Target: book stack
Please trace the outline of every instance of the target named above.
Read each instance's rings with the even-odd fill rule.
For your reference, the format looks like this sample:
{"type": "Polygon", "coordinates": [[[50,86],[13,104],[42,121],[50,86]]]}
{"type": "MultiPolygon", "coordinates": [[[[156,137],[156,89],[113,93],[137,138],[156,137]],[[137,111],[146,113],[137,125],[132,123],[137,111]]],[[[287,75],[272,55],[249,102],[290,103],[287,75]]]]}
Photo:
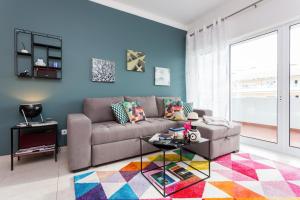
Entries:
{"type": "Polygon", "coordinates": [[[184,134],[185,128],[183,127],[179,127],[181,128],[171,128],[168,130],[169,134],[172,134],[173,135],[175,139],[184,139],[184,134]]]}
{"type": "Polygon", "coordinates": [[[193,175],[194,177],[194,174],[186,169],[180,166],[176,165],[174,166],[169,168],[168,171],[173,174],[173,175],[177,177],[181,180],[186,180],[192,177],[193,175]]]}
{"type": "Polygon", "coordinates": [[[154,170],[149,172],[148,171],[146,175],[149,179],[150,177],[150,181],[161,188],[165,187],[168,187],[175,184],[181,182],[179,181],[184,181],[191,178],[195,176],[194,174],[183,167],[180,166],[174,163],[165,171],[165,179],[164,181],[163,171],[159,170],[154,170]]]}
{"type": "Polygon", "coordinates": [[[181,133],[183,134],[185,130],[185,128],[184,127],[180,127],[178,128],[171,128],[168,130],[169,134],[173,134],[178,133],[176,134],[181,133]]]}
{"type": "Polygon", "coordinates": [[[165,176],[165,180],[164,182],[163,172],[158,170],[155,170],[147,173],[147,177],[149,177],[151,182],[160,187],[161,188],[163,188],[165,184],[165,187],[168,187],[179,182],[181,180],[179,179],[170,173],[166,171],[165,176]]]}
{"type": "Polygon", "coordinates": [[[32,147],[24,149],[20,149],[14,154],[17,156],[28,154],[36,153],[41,152],[45,152],[54,151],[55,149],[55,145],[45,145],[41,146],[32,147]]]}

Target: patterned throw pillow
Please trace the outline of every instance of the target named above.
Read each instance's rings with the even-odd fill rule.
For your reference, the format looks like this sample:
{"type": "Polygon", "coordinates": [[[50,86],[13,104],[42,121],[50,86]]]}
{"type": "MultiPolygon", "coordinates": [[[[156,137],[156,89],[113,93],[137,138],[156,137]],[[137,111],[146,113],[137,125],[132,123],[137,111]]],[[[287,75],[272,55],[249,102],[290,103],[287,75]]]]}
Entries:
{"type": "Polygon", "coordinates": [[[185,120],[185,117],[183,109],[183,102],[181,101],[175,101],[169,98],[165,98],[164,100],[165,114],[165,118],[172,120],[177,121],[185,120]]]}
{"type": "Polygon", "coordinates": [[[174,111],[172,115],[169,119],[175,121],[182,121],[186,120],[186,117],[183,110],[184,109],[176,110],[178,108],[177,105],[175,109],[173,109],[174,111]]]}
{"type": "Polygon", "coordinates": [[[123,104],[123,106],[128,116],[130,122],[136,122],[144,120],[146,120],[145,112],[144,111],[143,107],[142,107],[136,102],[135,101],[131,102],[124,101],[123,104]]]}
{"type": "Polygon", "coordinates": [[[193,112],[193,103],[188,103],[184,102],[183,104],[183,108],[185,116],[187,117],[189,113],[193,112]]]}
{"type": "Polygon", "coordinates": [[[124,102],[118,102],[120,103],[113,104],[111,105],[114,115],[119,123],[123,125],[124,124],[128,122],[129,120],[128,116],[125,110],[124,109],[123,105],[122,103],[124,102]]]}

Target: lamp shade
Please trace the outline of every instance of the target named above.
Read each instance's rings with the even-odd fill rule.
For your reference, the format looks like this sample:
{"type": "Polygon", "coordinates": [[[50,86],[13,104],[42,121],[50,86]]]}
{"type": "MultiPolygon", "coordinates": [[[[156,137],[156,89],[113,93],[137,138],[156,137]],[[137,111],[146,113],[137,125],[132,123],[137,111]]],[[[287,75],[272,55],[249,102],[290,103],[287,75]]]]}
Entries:
{"type": "Polygon", "coordinates": [[[32,118],[36,117],[40,115],[42,111],[42,104],[38,103],[35,103],[31,104],[21,104],[19,107],[19,112],[23,115],[22,110],[27,118],[28,117],[32,118]]]}

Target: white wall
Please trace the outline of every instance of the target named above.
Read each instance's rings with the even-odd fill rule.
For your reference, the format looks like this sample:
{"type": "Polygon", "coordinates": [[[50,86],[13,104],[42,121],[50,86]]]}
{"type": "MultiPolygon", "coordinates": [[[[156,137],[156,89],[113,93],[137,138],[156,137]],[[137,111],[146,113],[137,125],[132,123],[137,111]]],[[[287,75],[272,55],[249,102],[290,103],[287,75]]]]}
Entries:
{"type": "MultiPolygon", "coordinates": [[[[272,26],[277,25],[296,18],[300,18],[300,0],[265,0],[259,4],[257,8],[252,8],[239,14],[232,17],[227,20],[228,26],[227,32],[229,39],[237,38],[243,35],[247,34],[268,28],[272,26]]],[[[189,30],[193,32],[193,30],[197,29],[205,25],[209,25],[215,19],[224,17],[256,1],[257,0],[229,0],[224,4],[217,8],[203,15],[189,26],[189,30]]]]}

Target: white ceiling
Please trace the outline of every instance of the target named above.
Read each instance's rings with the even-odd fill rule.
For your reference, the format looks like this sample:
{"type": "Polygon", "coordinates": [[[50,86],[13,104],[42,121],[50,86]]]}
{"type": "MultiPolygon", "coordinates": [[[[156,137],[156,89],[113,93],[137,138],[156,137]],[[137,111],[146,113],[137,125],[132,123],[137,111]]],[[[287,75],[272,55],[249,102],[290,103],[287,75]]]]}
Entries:
{"type": "Polygon", "coordinates": [[[226,1],[230,0],[89,0],[98,3],[117,9],[133,14],[165,24],[178,28],[186,30],[188,26],[200,16],[209,11],[217,7],[226,1]]]}

